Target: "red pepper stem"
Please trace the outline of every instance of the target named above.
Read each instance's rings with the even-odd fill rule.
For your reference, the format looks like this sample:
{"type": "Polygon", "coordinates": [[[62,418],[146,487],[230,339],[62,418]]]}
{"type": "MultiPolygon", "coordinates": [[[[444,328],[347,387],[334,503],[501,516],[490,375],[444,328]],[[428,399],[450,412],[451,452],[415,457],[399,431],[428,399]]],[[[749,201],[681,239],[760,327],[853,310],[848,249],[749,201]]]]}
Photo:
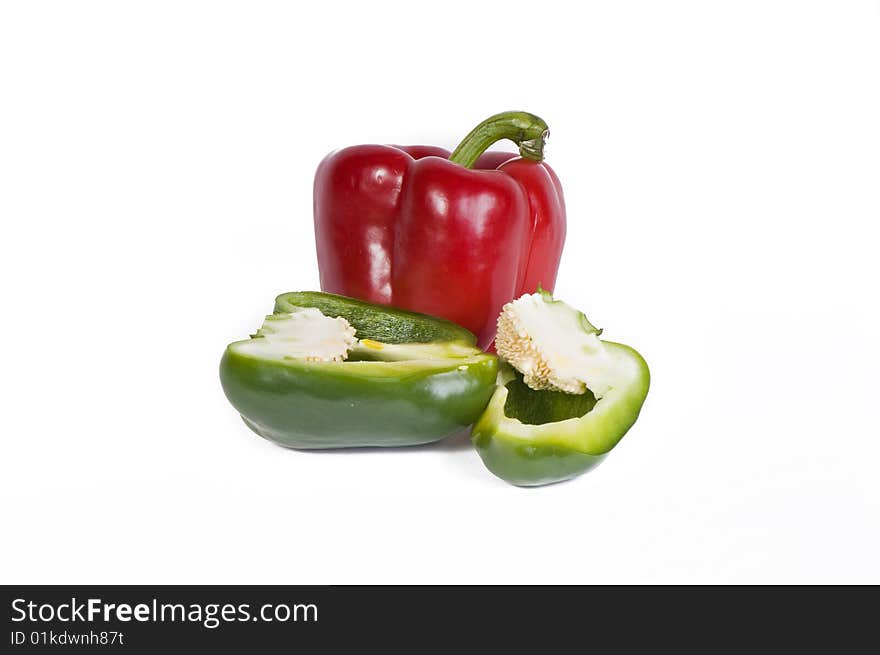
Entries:
{"type": "Polygon", "coordinates": [[[465,137],[453,152],[449,159],[467,168],[472,168],[479,156],[498,140],[507,139],[513,141],[519,148],[522,157],[539,162],[543,160],[543,149],[549,134],[548,126],[542,119],[530,113],[518,111],[501,112],[490,117],[479,124],[465,137]]]}

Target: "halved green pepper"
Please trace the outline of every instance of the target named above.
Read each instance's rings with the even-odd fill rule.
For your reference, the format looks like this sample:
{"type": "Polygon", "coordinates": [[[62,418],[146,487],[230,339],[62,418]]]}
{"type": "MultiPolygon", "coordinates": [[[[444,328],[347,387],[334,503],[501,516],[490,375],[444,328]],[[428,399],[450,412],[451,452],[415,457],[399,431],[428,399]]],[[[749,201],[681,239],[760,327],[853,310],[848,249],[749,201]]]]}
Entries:
{"type": "Polygon", "coordinates": [[[497,376],[497,358],[476,348],[474,335],[456,324],[429,316],[385,307],[341,296],[316,292],[295,292],[277,296],[274,313],[251,339],[229,344],[220,364],[221,383],[227,398],[254,432],[284,446],[301,449],[370,446],[406,446],[438,441],[469,426],[480,416],[493,392],[497,376]]]}
{"type": "Polygon", "coordinates": [[[562,481],[579,475],[599,464],[635,422],[649,390],[650,376],[646,361],[629,346],[597,339],[601,331],[592,326],[583,314],[541,291],[507,304],[500,318],[496,347],[500,357],[511,363],[502,366],[498,385],[486,411],[472,429],[472,441],[488,469],[501,478],[518,486],[536,486],[562,481]]]}

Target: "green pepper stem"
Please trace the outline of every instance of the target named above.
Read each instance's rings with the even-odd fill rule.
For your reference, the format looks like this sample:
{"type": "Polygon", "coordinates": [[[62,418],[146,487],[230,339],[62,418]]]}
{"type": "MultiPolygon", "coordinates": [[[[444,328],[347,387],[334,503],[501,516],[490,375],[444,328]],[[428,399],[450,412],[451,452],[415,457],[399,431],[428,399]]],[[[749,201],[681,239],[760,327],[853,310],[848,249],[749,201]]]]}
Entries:
{"type": "Polygon", "coordinates": [[[522,157],[539,162],[543,160],[543,149],[550,132],[545,121],[530,113],[518,111],[509,111],[493,115],[476,126],[461,142],[448,159],[467,168],[472,168],[479,156],[498,140],[509,139],[517,145],[522,157]]]}

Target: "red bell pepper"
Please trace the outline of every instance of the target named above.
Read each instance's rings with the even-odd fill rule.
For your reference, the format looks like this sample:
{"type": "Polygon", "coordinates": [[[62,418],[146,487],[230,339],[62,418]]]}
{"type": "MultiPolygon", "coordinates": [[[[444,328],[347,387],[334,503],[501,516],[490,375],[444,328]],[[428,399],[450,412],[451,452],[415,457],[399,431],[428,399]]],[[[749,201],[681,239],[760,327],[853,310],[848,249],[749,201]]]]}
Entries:
{"type": "Polygon", "coordinates": [[[429,146],[359,145],[338,150],[325,157],[317,171],[314,188],[314,218],[321,288],[325,291],[438,316],[457,322],[476,334],[481,347],[486,348],[494,340],[497,318],[504,304],[541,286],[552,293],[567,227],[562,189],[555,173],[542,159],[548,125],[540,118],[524,112],[506,112],[493,116],[476,127],[450,155],[445,149],[429,146]],[[520,154],[484,151],[500,139],[510,139],[519,146],[520,154]]]}

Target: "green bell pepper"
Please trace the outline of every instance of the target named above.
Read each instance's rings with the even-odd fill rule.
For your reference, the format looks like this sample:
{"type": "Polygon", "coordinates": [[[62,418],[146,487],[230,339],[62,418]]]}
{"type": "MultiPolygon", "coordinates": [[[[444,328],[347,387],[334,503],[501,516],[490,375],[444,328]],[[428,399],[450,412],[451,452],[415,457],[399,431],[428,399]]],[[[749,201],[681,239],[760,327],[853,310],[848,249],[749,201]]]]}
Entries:
{"type": "Polygon", "coordinates": [[[220,378],[227,398],[254,432],[284,446],[300,449],[416,445],[440,440],[470,426],[480,416],[494,390],[497,374],[497,358],[476,348],[474,335],[458,325],[441,319],[335,295],[316,292],[300,292],[278,295],[274,313],[251,339],[229,344],[220,363],[220,378]]]}
{"type": "Polygon", "coordinates": [[[497,388],[485,412],[472,429],[472,440],[486,467],[500,478],[518,486],[536,486],[562,481],[580,475],[598,464],[635,423],[648,392],[650,381],[649,369],[643,358],[629,346],[598,339],[601,331],[592,326],[583,314],[540,290],[506,305],[500,318],[496,346],[499,356],[511,364],[502,366],[497,388]]]}

